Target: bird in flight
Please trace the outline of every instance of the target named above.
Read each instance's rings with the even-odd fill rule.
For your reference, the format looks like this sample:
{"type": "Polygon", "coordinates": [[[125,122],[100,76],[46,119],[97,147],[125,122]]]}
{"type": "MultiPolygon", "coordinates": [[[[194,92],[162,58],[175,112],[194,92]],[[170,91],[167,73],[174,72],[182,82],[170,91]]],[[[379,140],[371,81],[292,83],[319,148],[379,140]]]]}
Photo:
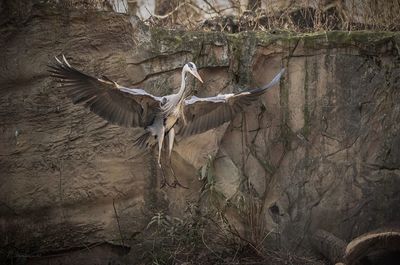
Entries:
{"type": "MultiPolygon", "coordinates": [[[[51,76],[57,78],[74,104],[80,104],[111,123],[126,127],[138,127],[143,128],[142,132],[134,141],[137,146],[143,148],[158,144],[158,164],[161,169],[161,155],[165,136],[168,138],[168,152],[169,158],[173,148],[175,135],[188,136],[202,133],[219,126],[233,119],[237,113],[241,112],[268,89],[278,83],[285,70],[283,69],[274,77],[272,81],[263,87],[237,93],[221,94],[211,97],[202,98],[194,96],[189,97],[191,90],[186,88],[185,84],[186,74],[190,73],[201,82],[203,82],[194,63],[190,62],[184,65],[181,74],[181,87],[177,93],[164,96],[155,96],[141,89],[124,87],[106,77],[97,78],[79,71],[70,65],[63,54],[61,59],[55,57],[56,61],[53,65],[48,65],[51,76]]],[[[163,173],[162,187],[166,184],[170,186],[180,185],[176,178],[173,184],[167,183],[163,173]]]]}

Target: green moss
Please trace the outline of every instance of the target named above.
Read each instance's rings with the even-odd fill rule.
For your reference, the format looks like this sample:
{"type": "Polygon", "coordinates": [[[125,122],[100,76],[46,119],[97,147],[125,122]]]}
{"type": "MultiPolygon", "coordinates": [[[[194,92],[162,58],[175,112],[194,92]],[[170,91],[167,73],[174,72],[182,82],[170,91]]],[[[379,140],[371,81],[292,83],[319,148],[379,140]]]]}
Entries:
{"type": "Polygon", "coordinates": [[[263,167],[265,171],[272,175],[276,173],[277,168],[270,163],[270,162],[266,160],[262,160],[257,157],[256,157],[257,159],[263,167]]]}
{"type": "MultiPolygon", "coordinates": [[[[229,61],[219,59],[210,47],[221,47],[225,50],[228,45],[227,37],[224,33],[218,32],[199,32],[187,31],[169,30],[157,28],[150,29],[151,38],[150,47],[143,47],[145,50],[150,51],[154,56],[163,55],[171,55],[184,52],[191,54],[191,60],[195,61],[199,67],[206,66],[225,66],[229,65],[229,61]]],[[[148,46],[148,42],[143,44],[148,46]]]]}
{"type": "Polygon", "coordinates": [[[310,123],[311,121],[310,116],[311,114],[309,108],[309,91],[308,86],[310,75],[309,77],[309,73],[308,60],[306,56],[305,61],[305,69],[304,88],[304,95],[305,95],[303,111],[304,123],[304,125],[301,131],[302,135],[307,138],[310,133],[311,129],[311,125],[310,123]]]}
{"type": "Polygon", "coordinates": [[[176,31],[165,30],[160,28],[150,28],[151,37],[152,43],[151,41],[152,49],[150,50],[160,52],[160,54],[168,52],[168,53],[173,52],[177,50],[180,50],[182,45],[183,39],[180,35],[182,35],[182,32],[176,31]]]}
{"type": "Polygon", "coordinates": [[[243,32],[236,34],[226,34],[229,36],[229,40],[235,43],[243,42],[243,39],[248,39],[255,38],[257,45],[266,46],[276,43],[282,46],[292,46],[301,40],[306,48],[325,48],[333,45],[338,46],[370,45],[374,45],[385,42],[391,39],[399,39],[400,33],[394,32],[384,32],[362,31],[349,32],[347,31],[332,31],[326,32],[304,33],[281,32],[272,34],[272,33],[257,31],[259,32],[243,32]]]}
{"type": "Polygon", "coordinates": [[[330,31],[328,32],[323,32],[307,34],[303,34],[299,35],[304,41],[304,46],[307,48],[312,48],[317,49],[335,47],[335,48],[356,46],[361,47],[374,47],[386,42],[391,39],[399,33],[391,32],[383,32],[361,31],[347,32],[349,31],[330,31]]]}
{"type": "MultiPolygon", "coordinates": [[[[400,33],[392,32],[383,32],[361,31],[350,32],[344,31],[336,31],[309,33],[304,33],[300,34],[286,31],[274,32],[249,31],[232,34],[220,32],[201,32],[189,31],[169,30],[161,28],[150,28],[151,40],[151,51],[155,53],[168,54],[183,50],[188,51],[193,54],[194,58],[200,57],[203,49],[205,45],[228,46],[232,57],[231,64],[236,62],[237,64],[232,70],[239,75],[239,84],[249,81],[249,76],[243,68],[247,70],[251,63],[252,55],[258,46],[267,46],[275,44],[284,48],[295,47],[300,40],[303,43],[305,48],[317,49],[334,47],[336,48],[357,46],[355,47],[366,48],[375,50],[390,40],[397,44],[399,39],[400,33]]],[[[216,64],[217,60],[211,56],[211,60],[214,60],[216,64]]],[[[210,58],[207,57],[208,64],[210,58]]]]}
{"type": "Polygon", "coordinates": [[[243,42],[243,37],[240,33],[238,34],[227,34],[228,41],[230,46],[230,50],[233,52],[235,57],[239,57],[239,56],[241,53],[243,42]]]}
{"type": "Polygon", "coordinates": [[[234,73],[236,77],[236,83],[240,86],[248,86],[251,82],[252,78],[251,73],[253,56],[256,50],[258,43],[259,37],[257,36],[258,32],[243,32],[236,34],[227,34],[230,53],[232,55],[231,64],[231,69],[234,73]]]}
{"type": "Polygon", "coordinates": [[[280,91],[280,96],[281,116],[281,132],[280,136],[282,141],[286,151],[290,149],[291,136],[291,132],[289,127],[288,124],[290,116],[289,109],[289,91],[287,82],[284,82],[282,78],[281,80],[280,91]]]}

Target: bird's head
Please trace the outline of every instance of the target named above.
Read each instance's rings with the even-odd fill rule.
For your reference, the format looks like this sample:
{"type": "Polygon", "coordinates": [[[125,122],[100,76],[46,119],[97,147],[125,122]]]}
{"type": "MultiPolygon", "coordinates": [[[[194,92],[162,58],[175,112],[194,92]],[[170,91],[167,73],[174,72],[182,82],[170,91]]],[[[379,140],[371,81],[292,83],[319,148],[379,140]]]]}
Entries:
{"type": "Polygon", "coordinates": [[[190,62],[186,64],[185,65],[183,68],[184,73],[185,72],[189,72],[190,73],[195,77],[202,83],[203,83],[203,81],[198,72],[197,69],[196,65],[192,62],[190,62]]]}

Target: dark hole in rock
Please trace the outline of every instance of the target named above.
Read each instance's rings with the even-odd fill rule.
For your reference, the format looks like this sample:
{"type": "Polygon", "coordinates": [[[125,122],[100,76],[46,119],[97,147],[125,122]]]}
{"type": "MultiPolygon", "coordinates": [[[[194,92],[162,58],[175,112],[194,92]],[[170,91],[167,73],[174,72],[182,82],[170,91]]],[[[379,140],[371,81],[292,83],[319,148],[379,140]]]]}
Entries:
{"type": "Polygon", "coordinates": [[[273,215],[280,215],[280,211],[279,207],[275,204],[273,204],[273,205],[269,207],[270,213],[273,215]]]}
{"type": "Polygon", "coordinates": [[[380,251],[376,253],[372,253],[361,259],[358,265],[396,265],[400,264],[400,251],[380,251]]]}

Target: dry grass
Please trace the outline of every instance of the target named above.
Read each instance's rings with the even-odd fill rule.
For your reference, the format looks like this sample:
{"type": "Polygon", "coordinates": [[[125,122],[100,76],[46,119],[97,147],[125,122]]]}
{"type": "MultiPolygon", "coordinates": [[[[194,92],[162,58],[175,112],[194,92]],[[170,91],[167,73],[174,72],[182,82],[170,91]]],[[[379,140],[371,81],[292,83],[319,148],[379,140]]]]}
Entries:
{"type": "MultiPolygon", "coordinates": [[[[286,30],[296,32],[308,32],[338,30],[352,31],[357,30],[400,31],[400,1],[358,0],[311,0],[291,1],[263,0],[249,1],[254,4],[250,6],[243,5],[247,1],[231,0],[225,1],[224,5],[218,5],[216,0],[176,0],[172,1],[156,0],[160,2],[166,2],[167,9],[163,10],[162,15],[152,14],[144,20],[148,25],[169,28],[176,28],[188,30],[200,30],[223,31],[234,33],[249,30],[260,30],[264,31],[275,30],[286,30]]],[[[41,2],[64,9],[113,10],[113,4],[106,0],[49,0],[41,2]]],[[[7,2],[6,7],[15,13],[21,12],[29,6],[21,0],[7,2]]],[[[130,8],[124,6],[126,12],[130,8]]],[[[156,8],[157,12],[161,8],[156,8]]]]}
{"type": "MultiPolygon", "coordinates": [[[[231,224],[228,217],[218,209],[210,209],[206,211],[201,211],[196,204],[188,204],[187,214],[181,218],[172,217],[162,213],[156,213],[151,219],[146,229],[147,233],[143,233],[142,238],[138,238],[128,244],[132,246],[131,253],[133,254],[126,257],[126,262],[150,264],[261,264],[279,265],[284,264],[309,265],[322,265],[326,263],[313,257],[300,256],[295,254],[284,251],[276,251],[262,247],[266,235],[262,234],[264,239],[252,233],[244,234],[237,231],[235,227],[231,224]],[[142,253],[142,255],[137,255],[137,253],[142,253]]],[[[252,214],[254,209],[248,209],[247,214],[252,214]]],[[[254,218],[258,218],[258,214],[255,214],[254,218]]],[[[260,231],[254,230],[253,232],[257,233],[260,231]]]]}
{"type": "Polygon", "coordinates": [[[277,6],[275,1],[267,0],[261,1],[261,7],[251,10],[247,10],[240,5],[239,1],[232,1],[229,7],[219,8],[210,0],[203,2],[207,3],[206,8],[197,4],[200,1],[190,0],[176,1],[175,7],[169,12],[161,16],[155,14],[146,20],[149,25],[192,30],[202,29],[206,30],[236,32],[247,30],[268,30],[281,29],[298,32],[307,32],[337,30],[366,30],[395,31],[400,29],[400,2],[396,1],[385,1],[371,0],[361,1],[355,0],[331,1],[315,0],[293,1],[287,6],[277,6]]]}

